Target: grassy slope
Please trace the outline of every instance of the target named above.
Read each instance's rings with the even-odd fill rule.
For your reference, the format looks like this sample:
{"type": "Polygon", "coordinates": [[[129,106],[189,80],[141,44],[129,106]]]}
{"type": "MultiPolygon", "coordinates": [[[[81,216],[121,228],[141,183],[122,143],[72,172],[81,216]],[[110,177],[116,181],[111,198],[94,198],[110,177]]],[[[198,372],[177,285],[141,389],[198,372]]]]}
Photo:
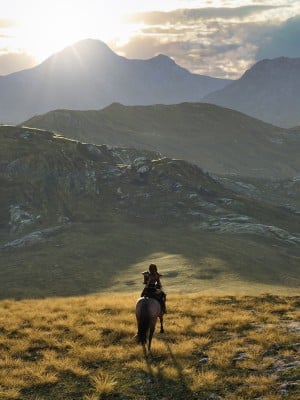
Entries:
{"type": "Polygon", "coordinates": [[[299,353],[297,312],[298,314],[300,297],[280,297],[268,295],[257,297],[211,297],[196,295],[169,295],[168,300],[168,313],[165,317],[165,334],[154,333],[151,356],[145,356],[141,346],[136,344],[133,339],[136,329],[134,306],[137,294],[113,296],[92,296],[53,300],[0,301],[0,398],[14,400],[58,400],[71,399],[98,400],[102,399],[151,400],[160,399],[171,400],[202,400],[206,399],[247,400],[258,398],[266,400],[298,399],[299,353]]]}
{"type": "MultiPolygon", "coordinates": [[[[245,400],[259,398],[266,400],[279,400],[284,395],[291,400],[298,399],[296,381],[299,372],[297,350],[298,333],[297,310],[299,298],[268,296],[255,297],[232,297],[233,292],[256,293],[260,292],[297,293],[299,282],[297,275],[300,254],[298,246],[284,245],[247,236],[207,234],[191,230],[177,223],[167,225],[134,220],[117,213],[98,213],[96,221],[88,220],[87,210],[94,205],[88,200],[83,207],[82,220],[42,243],[29,248],[2,252],[0,274],[2,298],[66,296],[112,290],[115,295],[108,295],[21,301],[0,300],[0,399],[25,400],[80,399],[84,400],[115,399],[133,400],[176,399],[202,400],[209,398],[232,400],[245,400]],[[163,282],[168,293],[168,313],[166,317],[166,334],[154,336],[152,357],[145,358],[141,348],[132,341],[135,331],[134,304],[142,285],[140,272],[152,261],[157,262],[163,275],[163,282]],[[225,297],[209,297],[186,293],[199,291],[232,294],[225,297]],[[131,292],[125,296],[121,291],[131,292]]],[[[297,227],[297,221],[292,221],[292,217],[271,207],[246,200],[244,205],[250,213],[258,213],[265,222],[273,220],[275,214],[280,226],[297,227]]],[[[48,158],[42,146],[38,152],[45,168],[56,160],[48,158]]],[[[40,199],[35,197],[38,191],[24,185],[24,191],[38,203],[40,199]]],[[[66,150],[75,144],[64,140],[66,150]]],[[[9,182],[5,180],[5,191],[9,191],[9,182]]],[[[12,160],[18,155],[10,154],[12,160]]]]}
{"type": "MultiPolygon", "coordinates": [[[[1,252],[0,280],[2,284],[0,298],[17,298],[88,294],[106,290],[137,291],[141,289],[141,272],[154,260],[165,275],[164,280],[168,292],[201,291],[258,293],[264,291],[283,293],[287,290],[296,293],[299,288],[298,272],[300,256],[299,246],[248,235],[218,234],[198,231],[194,226],[190,226],[180,219],[165,218],[165,208],[160,209],[162,202],[172,209],[179,199],[173,192],[157,191],[156,179],[160,182],[160,171],[171,178],[179,173],[193,185],[200,184],[217,193],[219,197],[236,197],[238,209],[233,210],[253,217],[265,224],[274,224],[291,232],[299,232],[299,218],[283,210],[239,196],[234,196],[201,172],[185,163],[169,164],[163,160],[155,162],[158,173],[151,178],[146,186],[135,186],[130,180],[121,183],[129,194],[129,202],[123,210],[115,194],[120,182],[109,181],[109,187],[100,182],[101,196],[87,197],[85,193],[73,195],[67,188],[60,186],[48,191],[41,171],[72,170],[74,164],[78,168],[84,164],[85,158],[77,149],[76,142],[64,139],[56,139],[45,133],[31,139],[17,139],[6,131],[7,136],[0,149],[1,158],[10,161],[17,159],[25,160],[22,166],[31,165],[32,176],[25,178],[17,176],[14,181],[6,178],[1,188],[1,222],[4,226],[9,219],[8,205],[29,202],[30,207],[45,210],[45,218],[35,226],[26,228],[30,231],[57,224],[57,212],[72,211],[75,222],[43,243],[27,248],[1,252]],[[151,202],[143,202],[137,196],[138,191],[154,192],[151,202]],[[125,215],[129,209],[131,216],[125,215]],[[156,212],[156,222],[152,219],[156,212]]],[[[2,231],[1,243],[13,238],[2,231]]],[[[21,130],[13,127],[8,131],[21,130]]]]}
{"type": "Polygon", "coordinates": [[[299,289],[299,280],[298,271],[300,256],[299,246],[274,246],[273,242],[254,237],[233,235],[219,235],[194,231],[183,227],[162,226],[146,226],[113,217],[109,220],[95,223],[77,224],[45,242],[28,248],[2,252],[1,259],[0,279],[2,283],[1,298],[22,298],[84,294],[108,291],[125,291],[129,292],[141,290],[142,286],[141,272],[145,270],[150,262],[156,262],[164,276],[163,281],[168,292],[253,293],[269,291],[273,293],[297,293],[299,289]]]}
{"type": "Polygon", "coordinates": [[[114,104],[102,110],[96,111],[81,111],[59,110],[35,117],[25,122],[24,125],[61,132],[69,137],[97,144],[122,145],[144,148],[159,151],[168,156],[180,158],[196,163],[205,170],[216,173],[235,173],[246,176],[263,176],[282,177],[300,174],[299,156],[299,138],[295,135],[284,134],[284,130],[232,110],[209,104],[184,103],[178,105],[132,106],[128,107],[118,104],[114,104]]]}

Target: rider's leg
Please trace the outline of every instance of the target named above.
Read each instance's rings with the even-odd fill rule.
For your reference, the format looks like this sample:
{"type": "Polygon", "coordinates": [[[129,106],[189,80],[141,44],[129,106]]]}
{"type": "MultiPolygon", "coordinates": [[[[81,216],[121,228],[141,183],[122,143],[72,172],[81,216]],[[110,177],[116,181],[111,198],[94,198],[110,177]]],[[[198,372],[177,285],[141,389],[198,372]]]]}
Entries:
{"type": "Polygon", "coordinates": [[[164,314],[167,313],[166,306],[166,295],[163,291],[161,294],[160,304],[161,302],[162,311],[164,314]]]}

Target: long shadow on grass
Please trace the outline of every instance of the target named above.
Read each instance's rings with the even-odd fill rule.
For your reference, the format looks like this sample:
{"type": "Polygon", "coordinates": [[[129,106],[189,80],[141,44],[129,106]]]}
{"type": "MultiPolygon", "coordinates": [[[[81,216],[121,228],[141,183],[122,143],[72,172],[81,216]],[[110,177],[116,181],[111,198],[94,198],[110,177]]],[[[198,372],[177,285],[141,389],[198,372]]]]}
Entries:
{"type": "MultiPolygon", "coordinates": [[[[151,393],[155,388],[155,397],[160,396],[164,398],[175,400],[184,399],[188,399],[192,400],[196,396],[190,389],[185,374],[184,376],[183,368],[180,363],[176,358],[169,344],[165,343],[169,357],[171,361],[171,365],[176,371],[177,375],[176,379],[168,377],[164,369],[165,363],[163,363],[160,357],[155,358],[148,354],[144,347],[144,357],[147,368],[147,372],[150,378],[149,383],[154,387],[149,387],[151,393]]],[[[148,398],[152,398],[151,396],[148,398]]]]}

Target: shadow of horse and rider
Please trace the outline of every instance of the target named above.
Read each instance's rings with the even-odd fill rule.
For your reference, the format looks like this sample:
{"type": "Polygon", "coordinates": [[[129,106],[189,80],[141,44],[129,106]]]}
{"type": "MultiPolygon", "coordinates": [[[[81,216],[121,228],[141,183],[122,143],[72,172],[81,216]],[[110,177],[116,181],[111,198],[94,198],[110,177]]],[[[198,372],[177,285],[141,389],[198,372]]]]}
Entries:
{"type": "Polygon", "coordinates": [[[179,361],[175,356],[169,343],[163,341],[170,361],[170,363],[176,372],[176,376],[169,377],[169,373],[165,371],[165,363],[161,361],[161,357],[149,358],[145,346],[143,347],[145,364],[146,367],[144,371],[147,375],[148,381],[151,383],[150,388],[149,399],[155,399],[159,398],[170,399],[187,399],[191,400],[198,399],[198,395],[192,392],[185,370],[179,361]],[[151,396],[151,391],[153,391],[155,383],[157,385],[155,388],[155,396],[151,396]]]}

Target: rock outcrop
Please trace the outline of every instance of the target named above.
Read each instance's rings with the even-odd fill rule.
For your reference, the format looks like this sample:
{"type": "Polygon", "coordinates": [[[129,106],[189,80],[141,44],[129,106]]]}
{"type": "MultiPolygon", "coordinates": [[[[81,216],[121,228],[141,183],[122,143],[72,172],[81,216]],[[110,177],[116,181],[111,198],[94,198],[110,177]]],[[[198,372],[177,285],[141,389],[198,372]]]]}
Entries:
{"type": "MultiPolygon", "coordinates": [[[[97,220],[99,214],[115,212],[133,219],[137,218],[158,223],[184,224],[198,230],[215,232],[221,234],[254,235],[292,244],[299,243],[298,233],[289,233],[288,228],[297,225],[284,222],[287,211],[276,209],[277,217],[271,225],[270,221],[273,209],[230,191],[208,175],[197,166],[184,161],[161,157],[156,153],[129,151],[73,141],[47,132],[11,127],[1,127],[1,152],[7,156],[1,165],[1,178],[3,187],[1,203],[1,222],[2,232],[6,232],[9,239],[7,243],[2,245],[2,250],[34,243],[47,236],[57,225],[62,226],[66,224],[97,220]]],[[[256,192],[253,185],[236,182],[242,192],[256,192]]],[[[298,180],[294,179],[291,184],[296,185],[298,180]]]]}

